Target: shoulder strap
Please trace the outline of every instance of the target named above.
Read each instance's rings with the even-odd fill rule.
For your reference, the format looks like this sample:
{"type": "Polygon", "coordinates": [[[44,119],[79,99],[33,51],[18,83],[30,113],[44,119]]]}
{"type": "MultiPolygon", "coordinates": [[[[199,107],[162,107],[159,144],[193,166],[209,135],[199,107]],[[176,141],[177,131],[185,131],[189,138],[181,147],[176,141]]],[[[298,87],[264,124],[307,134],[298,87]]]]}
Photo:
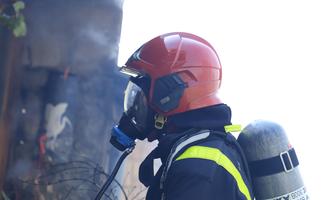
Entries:
{"type": "Polygon", "coordinates": [[[203,130],[192,134],[186,135],[181,138],[174,144],[172,148],[164,166],[164,168],[160,181],[160,189],[163,190],[164,188],[164,183],[166,179],[168,171],[173,161],[173,160],[177,154],[179,152],[188,145],[201,140],[208,138],[210,134],[210,131],[208,130],[203,130]]]}
{"type": "MultiPolygon", "coordinates": [[[[224,132],[218,131],[203,130],[192,134],[186,135],[179,139],[173,146],[168,157],[164,166],[164,169],[161,176],[160,183],[160,188],[162,192],[162,200],[166,199],[165,198],[164,189],[164,185],[169,169],[178,153],[195,143],[195,144],[203,140],[204,140],[208,139],[211,134],[223,138],[226,142],[227,143],[233,145],[237,150],[239,154],[242,159],[243,165],[244,170],[250,185],[252,184],[248,167],[245,155],[240,146],[233,135],[224,132]]],[[[251,192],[248,196],[253,198],[252,190],[251,192]]]]}
{"type": "Polygon", "coordinates": [[[233,177],[237,184],[238,190],[245,196],[246,200],[252,200],[249,188],[241,173],[229,157],[219,149],[217,148],[202,146],[195,145],[190,147],[175,160],[181,160],[189,158],[194,158],[212,161],[225,170],[233,177]]]}
{"type": "MultiPolygon", "coordinates": [[[[236,149],[240,156],[242,160],[243,169],[246,175],[246,177],[250,185],[252,186],[252,182],[251,175],[248,162],[247,161],[245,154],[242,148],[233,135],[229,133],[225,133],[217,131],[213,131],[211,132],[215,134],[213,135],[217,135],[223,138],[225,138],[225,141],[230,144],[234,146],[235,150],[236,149]]],[[[253,197],[253,194],[252,195],[253,197]]]]}

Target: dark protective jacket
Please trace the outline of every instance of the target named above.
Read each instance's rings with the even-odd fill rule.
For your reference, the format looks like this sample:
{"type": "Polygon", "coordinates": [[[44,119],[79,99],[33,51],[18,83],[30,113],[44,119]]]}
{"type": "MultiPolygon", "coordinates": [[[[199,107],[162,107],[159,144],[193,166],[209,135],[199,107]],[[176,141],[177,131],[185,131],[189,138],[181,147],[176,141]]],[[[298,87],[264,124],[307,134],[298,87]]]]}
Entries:
{"type": "Polygon", "coordinates": [[[230,133],[226,133],[224,127],[231,124],[231,112],[229,107],[224,104],[217,105],[176,115],[168,119],[169,124],[173,123],[179,130],[186,130],[180,133],[167,134],[159,139],[159,144],[146,158],[141,165],[139,175],[140,181],[148,187],[146,200],[158,200],[162,199],[175,200],[253,200],[253,196],[247,166],[239,146],[234,137],[230,133]],[[154,177],[153,172],[153,159],[160,158],[162,162],[162,165],[154,177]]]}

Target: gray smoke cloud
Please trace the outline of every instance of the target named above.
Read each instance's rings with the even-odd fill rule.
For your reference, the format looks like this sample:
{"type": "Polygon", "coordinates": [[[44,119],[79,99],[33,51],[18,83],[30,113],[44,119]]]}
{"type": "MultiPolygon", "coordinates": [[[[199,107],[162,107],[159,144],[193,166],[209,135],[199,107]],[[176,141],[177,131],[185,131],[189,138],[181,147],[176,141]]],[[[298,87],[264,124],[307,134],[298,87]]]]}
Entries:
{"type": "MultiPolygon", "coordinates": [[[[24,199],[92,199],[103,182],[117,158],[118,152],[111,150],[109,141],[110,135],[109,130],[119,119],[122,112],[123,92],[127,79],[116,71],[121,27],[123,0],[101,0],[97,1],[83,0],[32,0],[26,2],[26,8],[24,12],[28,29],[28,33],[23,42],[23,57],[21,69],[22,79],[20,85],[18,98],[14,110],[15,114],[14,139],[11,159],[7,176],[7,194],[13,199],[18,192],[24,199]]],[[[118,190],[118,183],[106,194],[106,198],[116,199],[122,190],[118,190]]]]}

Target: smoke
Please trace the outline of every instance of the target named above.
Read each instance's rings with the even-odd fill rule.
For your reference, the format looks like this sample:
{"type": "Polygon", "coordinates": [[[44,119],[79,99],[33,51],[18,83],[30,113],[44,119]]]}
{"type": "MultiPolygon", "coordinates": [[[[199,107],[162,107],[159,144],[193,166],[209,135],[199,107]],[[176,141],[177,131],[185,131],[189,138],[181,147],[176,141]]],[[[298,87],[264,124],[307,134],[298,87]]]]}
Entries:
{"type": "Polygon", "coordinates": [[[75,0],[68,1],[64,0],[42,0],[34,0],[27,7],[26,13],[26,18],[29,30],[26,40],[25,49],[24,64],[34,66],[42,66],[50,68],[62,69],[69,68],[71,72],[75,74],[86,75],[100,71],[101,62],[112,60],[116,63],[118,51],[118,45],[120,37],[122,14],[121,1],[99,0],[101,1],[75,0]],[[117,6],[116,2],[121,4],[117,6]]]}
{"type": "Polygon", "coordinates": [[[15,179],[17,177],[24,177],[22,178],[28,177],[33,169],[33,164],[31,160],[24,158],[17,160],[16,164],[11,168],[9,170],[7,178],[11,179],[15,179]]]}
{"type": "Polygon", "coordinates": [[[111,151],[109,141],[110,135],[108,131],[113,124],[117,122],[122,112],[122,101],[124,87],[127,80],[116,72],[117,60],[122,18],[122,0],[103,0],[99,1],[79,0],[35,0],[26,2],[25,16],[28,30],[27,36],[24,40],[24,45],[22,65],[19,71],[22,75],[17,102],[12,112],[16,113],[13,144],[7,177],[7,185],[14,185],[5,192],[13,199],[18,197],[14,194],[21,194],[22,198],[27,199],[39,198],[43,199],[80,199],[84,196],[91,197],[97,192],[99,185],[103,182],[119,153],[111,151]]]}

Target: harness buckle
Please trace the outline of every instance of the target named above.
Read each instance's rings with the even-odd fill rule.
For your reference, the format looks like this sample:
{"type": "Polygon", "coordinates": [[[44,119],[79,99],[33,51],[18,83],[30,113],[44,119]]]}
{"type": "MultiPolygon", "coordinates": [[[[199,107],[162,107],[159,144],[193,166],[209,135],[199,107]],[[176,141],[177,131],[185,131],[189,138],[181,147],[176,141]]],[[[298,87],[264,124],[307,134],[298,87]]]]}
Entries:
{"type": "Polygon", "coordinates": [[[294,168],[292,161],[292,160],[288,151],[283,151],[285,152],[281,152],[280,155],[281,161],[285,172],[287,173],[293,170],[294,168]],[[290,166],[287,167],[287,163],[291,164],[290,165],[290,166]],[[290,162],[285,162],[285,161],[289,161],[290,162]]]}
{"type": "Polygon", "coordinates": [[[155,121],[155,125],[154,123],[155,128],[158,128],[156,129],[161,130],[164,126],[167,121],[167,117],[159,114],[156,114],[154,117],[155,121]]]}

